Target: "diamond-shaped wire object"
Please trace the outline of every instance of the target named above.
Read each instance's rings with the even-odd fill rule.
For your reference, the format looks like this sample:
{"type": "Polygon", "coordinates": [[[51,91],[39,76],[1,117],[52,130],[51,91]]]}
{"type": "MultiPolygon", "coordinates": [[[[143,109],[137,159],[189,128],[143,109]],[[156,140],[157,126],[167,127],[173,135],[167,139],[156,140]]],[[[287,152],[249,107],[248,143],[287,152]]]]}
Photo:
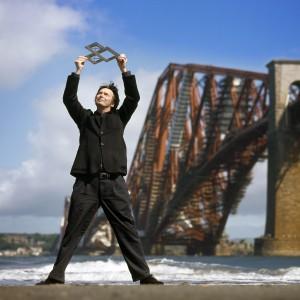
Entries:
{"type": "Polygon", "coordinates": [[[99,63],[103,61],[107,62],[112,60],[120,55],[120,54],[115,51],[109,47],[102,46],[102,45],[96,42],[95,42],[91,44],[84,47],[89,50],[91,53],[87,55],[85,55],[91,63],[95,64],[99,63]],[[107,51],[112,54],[112,56],[108,58],[106,58],[102,55],[100,54],[105,52],[107,51]]]}

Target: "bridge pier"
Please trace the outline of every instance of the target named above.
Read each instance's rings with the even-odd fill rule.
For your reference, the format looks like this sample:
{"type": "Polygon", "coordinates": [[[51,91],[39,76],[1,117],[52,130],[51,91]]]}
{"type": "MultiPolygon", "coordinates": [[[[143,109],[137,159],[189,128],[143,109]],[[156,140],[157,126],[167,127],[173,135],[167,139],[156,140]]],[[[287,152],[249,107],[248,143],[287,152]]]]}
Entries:
{"type": "MultiPolygon", "coordinates": [[[[291,124],[288,106],[289,102],[289,89],[292,84],[300,85],[300,61],[288,61],[280,60],[278,61],[272,61],[267,65],[269,69],[270,97],[270,110],[268,114],[269,119],[268,136],[268,178],[267,201],[267,212],[265,234],[264,238],[255,239],[255,255],[264,255],[300,256],[300,135],[291,124]]],[[[300,114],[297,119],[300,120],[300,114]]]]}

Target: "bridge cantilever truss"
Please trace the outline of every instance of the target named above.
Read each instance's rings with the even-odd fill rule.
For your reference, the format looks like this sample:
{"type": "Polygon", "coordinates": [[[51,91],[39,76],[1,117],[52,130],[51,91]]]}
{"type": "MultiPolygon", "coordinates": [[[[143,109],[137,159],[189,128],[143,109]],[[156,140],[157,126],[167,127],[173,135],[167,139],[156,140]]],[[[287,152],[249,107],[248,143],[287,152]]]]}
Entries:
{"type": "Polygon", "coordinates": [[[188,254],[199,253],[212,254],[216,245],[222,234],[229,214],[235,211],[251,178],[251,169],[258,160],[263,157],[266,146],[267,115],[269,104],[267,74],[210,66],[190,64],[184,65],[170,64],[159,78],[152,99],[139,139],[127,179],[138,229],[141,235],[146,253],[150,253],[151,247],[155,244],[175,244],[186,245],[188,254]]]}
{"type": "MultiPolygon", "coordinates": [[[[245,189],[251,180],[251,169],[259,159],[264,159],[267,142],[266,132],[268,124],[266,116],[269,108],[268,74],[219,67],[190,64],[184,65],[170,64],[158,79],[149,109],[141,132],[127,179],[127,183],[131,196],[137,227],[143,242],[146,254],[150,254],[153,245],[175,244],[186,246],[187,254],[203,253],[212,254],[222,234],[230,213],[234,213],[244,194],[245,189]]],[[[116,243],[111,229],[102,210],[95,216],[80,243],[79,249],[100,254],[110,254],[114,252],[116,243]]],[[[61,235],[64,233],[68,212],[67,204],[63,221],[61,235]]]]}

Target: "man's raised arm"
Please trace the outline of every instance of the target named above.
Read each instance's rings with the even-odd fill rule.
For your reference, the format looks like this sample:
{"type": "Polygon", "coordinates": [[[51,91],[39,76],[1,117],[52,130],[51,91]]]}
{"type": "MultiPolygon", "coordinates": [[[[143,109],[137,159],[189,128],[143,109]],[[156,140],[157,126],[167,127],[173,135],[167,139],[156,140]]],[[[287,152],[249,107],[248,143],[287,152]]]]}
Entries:
{"type": "Polygon", "coordinates": [[[86,111],[82,106],[78,100],[77,93],[80,76],[80,74],[84,66],[84,64],[87,59],[85,56],[79,56],[75,61],[76,70],[77,71],[72,73],[72,74],[68,76],[66,85],[63,96],[63,102],[65,105],[70,115],[80,129],[80,127],[81,123],[84,117],[86,111]]]}
{"type": "Polygon", "coordinates": [[[124,126],[125,127],[135,110],[136,110],[140,97],[137,86],[135,77],[129,70],[128,72],[126,67],[127,61],[127,57],[124,55],[120,55],[117,59],[118,65],[122,73],[122,77],[124,85],[124,88],[125,98],[119,110],[119,114],[124,126]]]}

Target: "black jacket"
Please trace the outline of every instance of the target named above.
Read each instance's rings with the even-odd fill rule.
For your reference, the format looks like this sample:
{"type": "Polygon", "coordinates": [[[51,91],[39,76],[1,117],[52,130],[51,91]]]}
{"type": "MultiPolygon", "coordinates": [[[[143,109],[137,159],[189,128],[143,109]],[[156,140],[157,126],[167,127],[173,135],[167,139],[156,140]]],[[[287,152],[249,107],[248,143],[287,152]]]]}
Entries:
{"type": "Polygon", "coordinates": [[[139,98],[139,94],[136,83],[135,76],[129,73],[122,73],[125,91],[125,100],[119,109],[101,114],[103,116],[99,122],[99,115],[97,111],[93,112],[89,109],[83,108],[77,97],[77,92],[79,81],[79,76],[74,73],[68,76],[66,85],[63,97],[63,101],[70,115],[78,126],[80,133],[79,146],[70,174],[74,176],[83,175],[89,175],[98,173],[101,168],[101,152],[103,160],[103,166],[105,170],[110,173],[119,173],[125,176],[127,173],[127,164],[126,145],[123,138],[124,128],[130,119],[138,104],[139,98]]]}

